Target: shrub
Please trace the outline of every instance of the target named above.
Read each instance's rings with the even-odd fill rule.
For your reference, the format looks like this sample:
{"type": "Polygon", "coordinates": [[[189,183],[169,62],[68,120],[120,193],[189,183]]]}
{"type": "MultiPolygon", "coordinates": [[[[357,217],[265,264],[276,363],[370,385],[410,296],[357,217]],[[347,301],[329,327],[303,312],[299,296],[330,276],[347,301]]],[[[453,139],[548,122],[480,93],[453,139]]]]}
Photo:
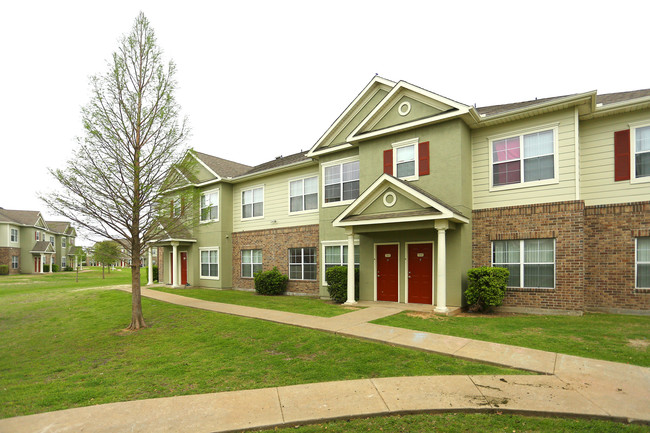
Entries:
{"type": "Polygon", "coordinates": [[[509,275],[509,271],[504,268],[483,266],[482,267],[470,269],[467,274],[469,278],[469,286],[466,292],[466,298],[472,312],[482,311],[488,308],[501,305],[505,295],[509,275]]]}
{"type": "Polygon", "coordinates": [[[64,269],[64,271],[73,271],[73,268],[70,266],[66,266],[64,269]]]}
{"type": "Polygon", "coordinates": [[[7,265],[0,265],[0,275],[8,275],[9,273],[9,266],[7,265]]]}
{"type": "Polygon", "coordinates": [[[44,264],[43,266],[43,270],[44,274],[45,272],[49,272],[50,268],[50,265],[44,264]]]}
{"type": "Polygon", "coordinates": [[[255,289],[260,295],[282,295],[286,290],[288,280],[288,276],[280,273],[276,266],[272,270],[268,271],[255,273],[254,277],[255,289]]]}
{"type": "Polygon", "coordinates": [[[59,266],[55,264],[53,265],[51,266],[53,266],[52,269],[53,272],[59,272],[59,266]]]}
{"type": "MultiPolygon", "coordinates": [[[[344,303],[347,299],[347,266],[336,266],[329,268],[326,272],[326,281],[328,285],[328,291],[332,300],[338,303],[344,303]]],[[[359,300],[359,269],[355,268],[355,300],[359,300]]]]}
{"type": "Polygon", "coordinates": [[[158,282],[159,275],[158,266],[153,265],[153,281],[158,282]]]}

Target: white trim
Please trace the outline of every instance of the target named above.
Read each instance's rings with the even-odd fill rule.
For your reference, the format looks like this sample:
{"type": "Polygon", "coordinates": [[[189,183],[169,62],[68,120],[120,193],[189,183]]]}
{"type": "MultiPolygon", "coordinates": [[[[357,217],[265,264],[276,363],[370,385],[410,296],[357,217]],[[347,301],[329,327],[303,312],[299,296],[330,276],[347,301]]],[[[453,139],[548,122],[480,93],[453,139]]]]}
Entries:
{"type": "MultiPolygon", "coordinates": [[[[491,240],[491,253],[490,262],[492,267],[494,267],[494,246],[495,242],[507,242],[512,241],[519,242],[519,260],[518,264],[520,268],[520,286],[507,286],[507,287],[528,289],[545,290],[557,290],[557,261],[556,242],[556,238],[535,238],[533,239],[527,238],[525,239],[513,239],[491,240]],[[549,239],[553,240],[553,251],[554,255],[553,262],[553,269],[554,273],[553,278],[553,287],[525,287],[524,282],[525,277],[524,266],[526,264],[550,264],[547,262],[525,262],[524,253],[525,247],[524,245],[526,241],[543,240],[547,240],[549,239]]],[[[502,265],[511,263],[497,263],[502,265]]]]}
{"type": "MultiPolygon", "coordinates": [[[[321,265],[321,285],[328,286],[325,278],[326,262],[325,247],[330,246],[336,246],[347,247],[347,240],[330,240],[326,241],[321,241],[321,265]]],[[[358,237],[355,237],[354,240],[355,252],[360,244],[360,241],[358,237]]],[[[340,257],[342,262],[343,258],[341,249],[340,257]]],[[[346,263],[343,263],[339,266],[346,266],[346,263]]]]}
{"type": "Polygon", "coordinates": [[[394,192],[390,191],[388,191],[383,194],[382,201],[383,199],[383,204],[387,207],[392,207],[396,204],[397,198],[394,192]],[[387,197],[392,197],[392,202],[389,203],[387,199],[389,198],[387,197]]]}
{"type": "Polygon", "coordinates": [[[392,150],[393,162],[393,171],[394,177],[408,181],[415,181],[419,179],[419,137],[412,138],[391,144],[393,151],[392,150]],[[414,174],[410,176],[402,177],[398,177],[397,172],[397,149],[413,146],[414,162],[414,174]]]}
{"type": "Polygon", "coordinates": [[[9,243],[14,244],[20,244],[20,230],[10,225],[8,225],[8,237],[9,243]],[[13,241],[12,238],[12,230],[15,230],[16,232],[16,241],[13,241]]]}
{"type": "Polygon", "coordinates": [[[401,103],[398,108],[398,114],[401,116],[405,116],[409,114],[411,110],[411,106],[410,102],[406,101],[405,101],[401,103]],[[404,109],[402,108],[405,107],[404,109]]]}
{"type": "Polygon", "coordinates": [[[397,290],[398,298],[397,303],[400,303],[401,282],[400,267],[400,251],[401,247],[400,242],[387,242],[383,243],[373,243],[374,265],[374,277],[373,275],[374,283],[374,301],[378,301],[377,276],[378,271],[377,260],[377,246],[384,245],[397,245],[397,286],[398,284],[397,290]]]}
{"type": "MultiPolygon", "coordinates": [[[[650,126],[650,120],[646,120],[644,121],[634,122],[628,124],[630,131],[630,184],[646,183],[650,182],[650,176],[636,177],[636,164],[635,166],[637,152],[636,151],[636,131],[637,129],[650,126]]],[[[648,151],[644,151],[643,153],[648,153],[648,151]]]]}
{"type": "Polygon", "coordinates": [[[262,248],[247,248],[239,250],[240,262],[240,267],[239,271],[240,271],[239,277],[242,279],[253,279],[255,274],[254,269],[254,265],[258,264],[262,266],[263,270],[264,254],[262,248]],[[242,268],[245,263],[243,261],[243,252],[250,251],[251,253],[251,262],[246,264],[250,264],[251,268],[251,276],[243,276],[242,268]],[[254,254],[252,253],[259,250],[262,256],[262,261],[258,263],[253,261],[254,254]]]}
{"type": "MultiPolygon", "coordinates": [[[[432,248],[432,254],[431,258],[432,262],[431,281],[432,294],[431,292],[432,300],[431,305],[433,306],[435,303],[435,270],[436,272],[435,263],[435,244],[433,240],[429,241],[417,241],[405,242],[405,300],[404,302],[408,304],[409,302],[409,280],[408,276],[409,272],[409,245],[427,244],[431,244],[432,248]]],[[[417,304],[420,305],[428,305],[426,304],[417,304]]]]}
{"type": "Polygon", "coordinates": [[[218,181],[222,179],[222,178],[203,161],[202,162],[201,158],[197,155],[191,150],[187,152],[200,164],[210,173],[215,176],[217,182],[218,181]]]}
{"type": "MultiPolygon", "coordinates": [[[[650,237],[644,236],[637,236],[639,237],[635,237],[635,257],[634,276],[634,280],[635,284],[634,285],[635,289],[646,290],[650,288],[650,287],[639,287],[638,284],[638,270],[640,262],[639,263],[638,256],[638,239],[641,238],[646,238],[650,239],[650,237]]],[[[641,264],[650,264],[650,262],[641,262],[641,264]]]]}
{"type": "Polygon", "coordinates": [[[320,176],[322,180],[321,185],[321,195],[322,199],[321,208],[328,207],[347,205],[353,203],[356,199],[343,200],[342,192],[342,188],[343,180],[341,171],[341,178],[340,182],[341,186],[341,200],[339,201],[327,203],[325,201],[325,178],[326,180],[325,171],[326,168],[349,163],[354,162],[359,162],[359,187],[360,185],[361,172],[360,161],[359,156],[355,156],[351,157],[348,157],[336,160],[321,164],[320,176]]]}
{"type": "MultiPolygon", "coordinates": [[[[265,184],[260,184],[262,185],[257,185],[240,189],[240,220],[243,221],[258,220],[264,218],[264,211],[265,205],[264,207],[265,193],[265,184]],[[262,216],[253,216],[244,218],[243,213],[244,200],[243,196],[244,192],[248,191],[252,191],[253,197],[254,200],[254,190],[262,188],[262,216]]],[[[253,215],[254,205],[254,201],[250,203],[252,204],[251,211],[251,215],[253,215]]]]}
{"type": "Polygon", "coordinates": [[[221,204],[220,188],[217,188],[209,190],[200,192],[199,201],[199,223],[204,224],[214,222],[218,222],[220,218],[221,204]],[[201,220],[203,207],[202,209],[201,205],[201,200],[204,195],[212,194],[217,193],[217,215],[216,219],[201,220]]]}
{"type": "Polygon", "coordinates": [[[320,182],[318,174],[313,174],[315,175],[310,175],[297,177],[288,179],[287,184],[288,208],[288,215],[292,216],[295,215],[300,215],[319,212],[319,189],[320,182]],[[295,211],[291,211],[291,183],[303,180],[303,191],[302,195],[303,199],[303,207],[304,205],[304,181],[312,178],[316,178],[317,187],[316,188],[316,193],[317,197],[316,204],[316,208],[307,210],[295,211]]]}
{"type": "Polygon", "coordinates": [[[574,147],[575,181],[575,192],[576,200],[580,200],[580,151],[579,116],[579,112],[578,107],[574,107],[574,147]]]}
{"type": "Polygon", "coordinates": [[[554,184],[558,184],[560,180],[559,171],[559,122],[543,125],[537,127],[515,130],[510,132],[488,137],[489,177],[489,191],[492,192],[554,184]],[[493,183],[494,179],[493,170],[494,166],[493,157],[493,142],[508,138],[518,137],[539,132],[544,132],[549,130],[553,130],[553,137],[554,177],[552,178],[535,181],[524,181],[524,159],[525,161],[523,138],[520,141],[520,183],[495,186],[493,183]]]}
{"type": "Polygon", "coordinates": [[[318,247],[315,246],[311,247],[290,247],[288,253],[288,273],[289,281],[307,281],[318,282],[318,271],[317,273],[318,265],[318,259],[317,255],[318,247]],[[316,274],[314,279],[308,279],[304,278],[305,275],[305,265],[316,265],[316,274]],[[315,261],[314,263],[305,263],[304,260],[305,257],[304,252],[305,249],[314,249],[315,261]],[[299,279],[295,279],[291,278],[291,265],[297,266],[295,265],[301,265],[301,277],[304,277],[299,279]],[[291,249],[301,250],[301,263],[291,263],[291,249]]]}
{"type": "MultiPolygon", "coordinates": [[[[199,279],[212,280],[219,280],[220,278],[221,269],[220,260],[221,262],[220,247],[218,246],[212,246],[208,247],[199,247],[199,279]],[[202,257],[202,251],[215,251],[216,249],[217,255],[217,277],[211,276],[206,276],[202,275],[202,264],[203,266],[202,257]]],[[[179,263],[180,261],[180,253],[182,252],[189,253],[186,251],[179,251],[178,256],[179,254],[179,263]]],[[[208,263],[209,267],[211,264],[209,261],[208,263]]],[[[178,266],[179,270],[180,273],[180,266],[178,266]]],[[[189,255],[188,260],[189,262],[189,255]]]]}

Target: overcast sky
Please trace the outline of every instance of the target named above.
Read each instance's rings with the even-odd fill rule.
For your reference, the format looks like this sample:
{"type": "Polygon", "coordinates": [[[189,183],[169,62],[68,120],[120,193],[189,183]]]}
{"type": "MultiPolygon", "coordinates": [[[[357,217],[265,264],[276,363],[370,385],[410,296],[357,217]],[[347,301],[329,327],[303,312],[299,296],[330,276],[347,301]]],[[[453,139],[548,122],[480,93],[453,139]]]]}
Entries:
{"type": "Polygon", "coordinates": [[[138,12],[143,11],[151,23],[166,59],[177,63],[179,88],[176,98],[189,119],[193,134],[189,145],[202,152],[252,165],[310,148],[376,73],[394,81],[403,80],[462,103],[485,106],[595,90],[605,93],[650,88],[649,36],[646,23],[650,10],[650,1],[585,2],[571,1],[352,1],[159,1],[58,1],[3,1],[0,6],[0,43],[3,49],[0,64],[0,207],[42,211],[48,218],[57,219],[36,196],[54,186],[47,168],[63,168],[75,144],[74,138],[82,134],[80,108],[89,101],[89,76],[107,72],[107,63],[121,36],[129,32],[138,12]]]}

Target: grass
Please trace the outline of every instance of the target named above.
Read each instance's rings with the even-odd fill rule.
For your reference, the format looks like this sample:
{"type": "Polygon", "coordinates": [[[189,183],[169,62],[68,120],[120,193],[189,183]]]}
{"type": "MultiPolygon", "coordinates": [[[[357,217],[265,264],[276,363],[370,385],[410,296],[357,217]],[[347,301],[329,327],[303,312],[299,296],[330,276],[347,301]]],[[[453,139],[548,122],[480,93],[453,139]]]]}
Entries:
{"type": "Polygon", "coordinates": [[[185,288],[175,289],[164,287],[156,287],[155,290],[209,301],[283,311],[326,317],[331,317],[351,312],[351,308],[323,300],[308,297],[292,296],[263,296],[253,292],[230,290],[200,289],[187,289],[185,288]]]}
{"type": "Polygon", "coordinates": [[[273,432],[282,433],[312,433],[325,431],[329,433],[370,432],[394,432],[423,433],[435,432],[444,433],[469,432],[493,433],[514,432],[518,433],[533,432],[587,432],[610,433],[621,432],[638,433],[650,431],[650,427],[643,425],[631,425],[599,420],[531,417],[518,415],[449,413],[432,415],[427,414],[400,416],[393,416],[335,421],[319,424],[296,427],[274,429],[273,432]]]}
{"type": "Polygon", "coordinates": [[[183,307],[143,298],[143,311],[149,328],[136,332],[124,331],[130,320],[130,294],[115,290],[79,290],[67,280],[68,275],[59,275],[67,288],[57,290],[50,286],[41,287],[38,279],[22,293],[3,286],[0,292],[0,418],[96,404],[159,397],[248,389],[327,381],[391,376],[457,374],[522,374],[517,371],[343,337],[317,331],[183,307]]]}
{"type": "Polygon", "coordinates": [[[507,344],[579,356],[650,367],[650,358],[648,351],[650,332],[650,316],[613,315],[605,314],[586,314],[580,317],[568,316],[539,316],[529,315],[509,316],[451,317],[429,316],[424,317],[407,312],[373,321],[374,323],[428,332],[507,344]]]}

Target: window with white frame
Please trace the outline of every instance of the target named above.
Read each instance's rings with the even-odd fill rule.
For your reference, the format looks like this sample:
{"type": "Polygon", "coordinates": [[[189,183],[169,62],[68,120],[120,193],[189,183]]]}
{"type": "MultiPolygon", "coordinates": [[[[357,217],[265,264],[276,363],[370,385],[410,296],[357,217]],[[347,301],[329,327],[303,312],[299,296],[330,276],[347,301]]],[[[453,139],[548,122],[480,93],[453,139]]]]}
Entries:
{"type": "Polygon", "coordinates": [[[18,260],[19,260],[18,256],[12,256],[11,268],[14,269],[18,269],[18,260]]]}
{"type": "Polygon", "coordinates": [[[247,250],[241,250],[241,278],[253,278],[256,273],[262,271],[262,249],[251,249],[247,250]]]}
{"type": "Polygon", "coordinates": [[[10,236],[11,242],[17,243],[19,241],[18,236],[18,231],[19,230],[11,228],[13,229],[10,229],[10,236]]]}
{"type": "Polygon", "coordinates": [[[219,248],[200,248],[200,277],[204,279],[217,279],[219,276],[219,248]]]}
{"type": "Polygon", "coordinates": [[[36,241],[40,241],[40,233],[41,232],[37,231],[35,233],[35,239],[36,241]]]}
{"type": "Polygon", "coordinates": [[[172,217],[178,217],[182,215],[182,202],[181,197],[175,197],[172,201],[172,217]]]}
{"type": "Polygon", "coordinates": [[[418,168],[417,169],[418,149],[418,139],[416,138],[392,144],[394,159],[393,163],[394,165],[393,172],[397,178],[412,180],[417,180],[418,168]]]}
{"type": "Polygon", "coordinates": [[[289,278],[292,280],[317,280],[316,248],[310,247],[308,248],[293,248],[289,249],[289,278]]]}
{"type": "Polygon", "coordinates": [[[219,219],[219,190],[215,190],[213,191],[209,191],[201,194],[200,199],[200,220],[203,222],[211,221],[215,221],[219,219]]]}
{"type": "Polygon", "coordinates": [[[514,185],[550,179],[554,179],[556,175],[555,158],[557,133],[555,128],[546,130],[514,136],[491,141],[492,163],[492,186],[514,185]]]}
{"type": "Polygon", "coordinates": [[[650,176],[650,126],[645,126],[643,127],[633,128],[634,140],[633,139],[634,151],[634,169],[635,177],[638,178],[646,177],[650,176]]]}
{"type": "Polygon", "coordinates": [[[263,208],[264,192],[263,187],[258,187],[253,189],[243,190],[242,193],[242,219],[251,218],[263,217],[263,208]]]}
{"type": "Polygon", "coordinates": [[[348,162],[324,167],[324,187],[325,203],[329,203],[342,202],[356,199],[359,195],[359,180],[360,176],[359,161],[348,162]]]}
{"type": "Polygon", "coordinates": [[[64,268],[68,265],[67,264],[66,258],[64,255],[61,259],[61,267],[64,268]]]}
{"type": "Polygon", "coordinates": [[[55,240],[54,236],[50,236],[50,244],[53,246],[51,247],[55,247],[55,240]]]}
{"type": "Polygon", "coordinates": [[[290,208],[290,212],[299,212],[312,210],[316,210],[318,207],[318,176],[297,180],[289,182],[290,208]]]}
{"type": "Polygon", "coordinates": [[[510,273],[508,287],[538,288],[554,288],[555,282],[555,244],[554,239],[531,239],[529,240],[517,240],[493,241],[492,266],[506,268],[510,273]]]}
{"type": "MultiPolygon", "coordinates": [[[[330,268],[336,266],[347,266],[348,254],[348,249],[347,245],[326,245],[324,249],[325,253],[324,268],[325,271],[330,268]]],[[[354,258],[355,268],[359,268],[360,258],[360,254],[358,245],[355,245],[354,252],[354,258]]]]}
{"type": "Polygon", "coordinates": [[[636,288],[650,288],[650,237],[638,237],[636,240],[636,288]]]}
{"type": "Polygon", "coordinates": [[[64,249],[66,246],[66,237],[62,237],[61,240],[61,245],[64,249]]]}

